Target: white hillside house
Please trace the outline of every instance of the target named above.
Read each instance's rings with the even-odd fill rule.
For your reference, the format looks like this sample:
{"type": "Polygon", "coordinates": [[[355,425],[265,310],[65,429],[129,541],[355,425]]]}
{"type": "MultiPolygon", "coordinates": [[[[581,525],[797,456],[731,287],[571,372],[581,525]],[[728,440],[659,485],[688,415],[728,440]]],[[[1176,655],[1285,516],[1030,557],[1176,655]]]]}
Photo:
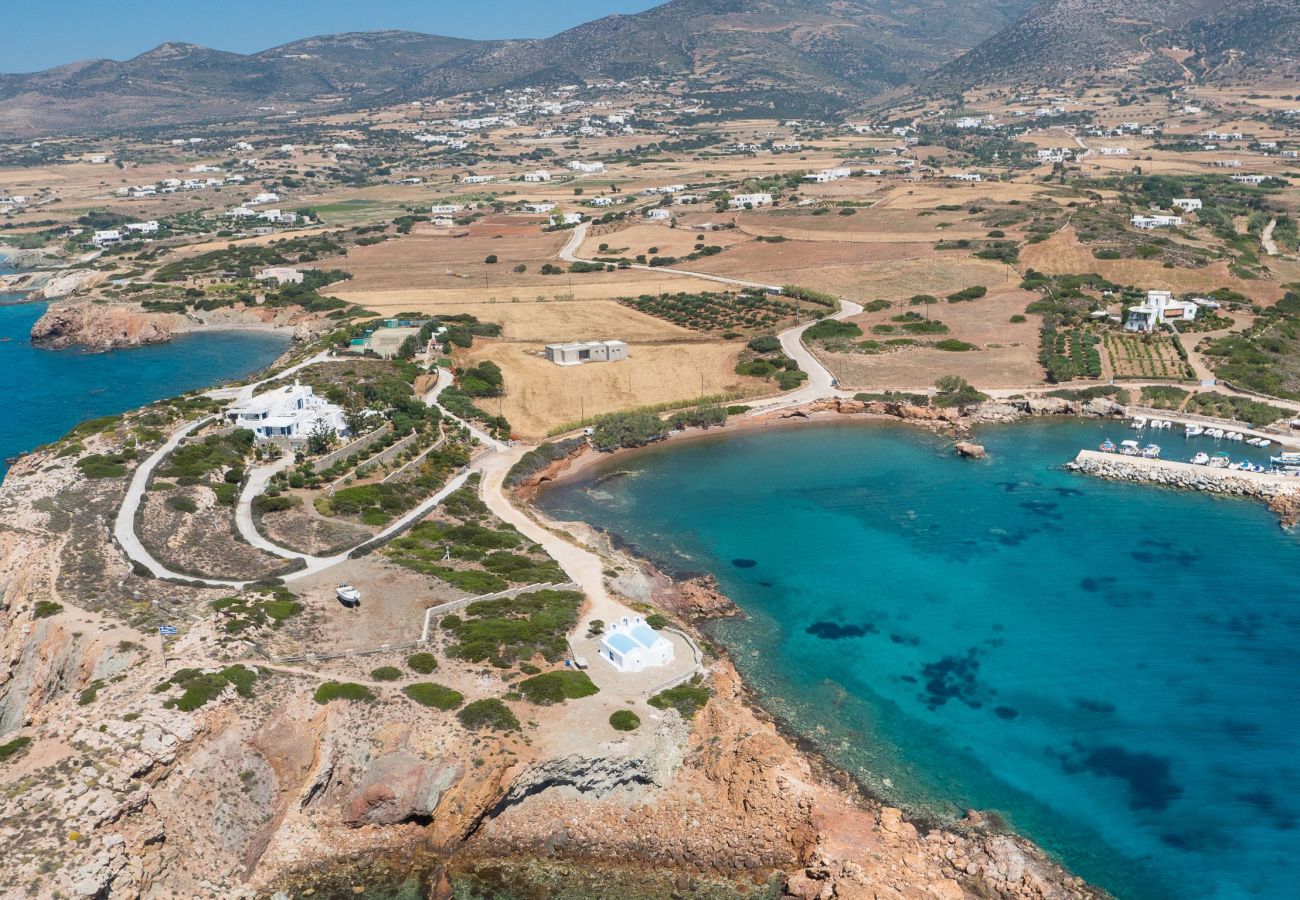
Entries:
{"type": "Polygon", "coordinates": [[[608,628],[600,642],[599,655],[620,672],[630,673],[639,672],[647,668],[658,667],[671,663],[674,657],[674,647],[670,641],[650,628],[640,616],[624,616],[608,628]]]}
{"type": "Polygon", "coordinates": [[[551,181],[551,176],[549,171],[545,170],[539,170],[533,172],[525,173],[523,180],[528,183],[542,183],[551,181]]]}
{"type": "Polygon", "coordinates": [[[314,394],[313,388],[295,381],[293,385],[275,389],[234,404],[225,410],[225,418],[233,425],[253,431],[258,442],[273,441],[295,443],[305,442],[321,426],[339,436],[347,434],[347,427],[343,411],[340,407],[314,394]]]}
{"type": "Polygon", "coordinates": [[[1154,214],[1152,215],[1134,215],[1130,220],[1132,225],[1140,229],[1149,230],[1157,228],[1178,227],[1184,223],[1181,216],[1169,214],[1154,214]]]}
{"type": "Polygon", "coordinates": [[[755,208],[772,205],[773,199],[771,193],[753,193],[751,194],[738,194],[731,197],[729,204],[732,209],[742,209],[755,208]]]}
{"type": "Polygon", "coordinates": [[[1149,291],[1145,302],[1141,305],[1130,307],[1124,325],[1125,331],[1147,333],[1163,325],[1178,321],[1190,321],[1194,319],[1199,308],[1197,302],[1191,301],[1175,300],[1170,291],[1149,291]]]}
{"type": "Polygon", "coordinates": [[[1203,206],[1202,200],[1197,198],[1175,198],[1172,202],[1173,206],[1187,212],[1199,211],[1203,206]]]}

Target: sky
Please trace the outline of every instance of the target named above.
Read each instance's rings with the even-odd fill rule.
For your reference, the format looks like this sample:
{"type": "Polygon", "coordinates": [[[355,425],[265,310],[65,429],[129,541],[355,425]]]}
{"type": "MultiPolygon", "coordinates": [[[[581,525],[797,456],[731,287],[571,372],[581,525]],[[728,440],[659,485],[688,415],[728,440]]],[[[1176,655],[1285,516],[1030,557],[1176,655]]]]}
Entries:
{"type": "Polygon", "coordinates": [[[235,52],[254,52],[304,37],[343,31],[398,29],[479,39],[545,37],[603,15],[642,11],[664,0],[218,0],[66,0],[52,4],[5,0],[2,6],[4,31],[10,36],[0,57],[0,72],[31,72],[78,60],[97,58],[127,59],[167,41],[182,41],[235,52]]]}

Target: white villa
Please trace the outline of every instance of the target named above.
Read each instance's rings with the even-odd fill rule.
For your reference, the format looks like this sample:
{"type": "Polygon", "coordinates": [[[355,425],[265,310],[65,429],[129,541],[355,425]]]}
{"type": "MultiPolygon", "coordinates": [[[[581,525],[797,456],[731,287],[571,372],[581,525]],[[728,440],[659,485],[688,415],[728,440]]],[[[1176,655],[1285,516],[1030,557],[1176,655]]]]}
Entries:
{"type": "Polygon", "coordinates": [[[1126,331],[1147,333],[1162,325],[1175,321],[1191,321],[1197,315],[1198,305],[1195,301],[1175,300],[1170,291],[1148,291],[1146,301],[1141,305],[1129,307],[1124,327],[1126,331]]]}
{"type": "Polygon", "coordinates": [[[545,345],[544,354],[546,359],[560,366],[575,366],[591,361],[620,361],[628,358],[628,346],[625,341],[615,340],[605,341],[578,341],[545,345]]]}
{"type": "Polygon", "coordinates": [[[258,441],[287,441],[291,443],[304,442],[322,424],[340,437],[348,432],[342,408],[314,394],[312,386],[300,384],[296,379],[293,385],[273,390],[233,404],[224,411],[225,418],[234,425],[252,430],[258,441]]]}
{"type": "Polygon", "coordinates": [[[431,215],[452,215],[463,210],[463,206],[459,204],[436,204],[430,207],[431,215]]]}
{"type": "Polygon", "coordinates": [[[632,673],[669,664],[674,659],[674,648],[672,643],[649,627],[643,618],[625,616],[607,629],[601,640],[598,654],[620,672],[632,673]]]}
{"type": "Polygon", "coordinates": [[[1183,225],[1183,220],[1181,216],[1169,214],[1156,214],[1152,215],[1134,215],[1130,221],[1132,225],[1138,228],[1147,230],[1164,227],[1177,227],[1183,225]]]}
{"type": "Polygon", "coordinates": [[[569,225],[576,225],[582,222],[582,213],[551,213],[551,222],[552,226],[569,225]]]}
{"type": "Polygon", "coordinates": [[[568,168],[575,171],[587,174],[602,174],[605,170],[604,162],[584,162],[577,160],[568,162],[568,168]]]}
{"type": "Polygon", "coordinates": [[[763,206],[770,206],[774,202],[771,193],[755,193],[753,194],[737,194],[730,198],[729,205],[734,209],[756,208],[763,206]]]}
{"type": "Polygon", "coordinates": [[[817,183],[825,183],[850,178],[852,173],[850,167],[836,167],[805,175],[805,180],[817,183]]]}
{"type": "Polygon", "coordinates": [[[102,247],[122,243],[123,237],[119,230],[101,230],[95,231],[91,241],[97,246],[102,247]]]}
{"type": "Polygon", "coordinates": [[[257,273],[256,279],[260,281],[269,281],[273,280],[280,284],[292,283],[297,284],[303,283],[304,275],[302,271],[289,267],[268,267],[257,273]]]}
{"type": "Polygon", "coordinates": [[[1203,203],[1201,199],[1195,198],[1175,198],[1172,202],[1173,206],[1187,212],[1196,211],[1202,209],[1203,203]]]}
{"type": "Polygon", "coordinates": [[[540,170],[524,174],[523,180],[528,183],[541,183],[551,181],[551,176],[548,170],[540,170]]]}
{"type": "Polygon", "coordinates": [[[605,207],[612,206],[614,202],[612,198],[603,196],[591,198],[590,200],[586,201],[588,205],[596,207],[605,207]]]}

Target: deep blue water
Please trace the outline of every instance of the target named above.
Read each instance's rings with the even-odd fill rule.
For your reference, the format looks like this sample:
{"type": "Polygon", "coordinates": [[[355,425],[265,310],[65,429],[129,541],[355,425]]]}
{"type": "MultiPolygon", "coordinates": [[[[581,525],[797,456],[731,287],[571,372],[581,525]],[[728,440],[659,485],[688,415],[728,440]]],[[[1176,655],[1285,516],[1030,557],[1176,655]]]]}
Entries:
{"type": "Polygon", "coordinates": [[[127,411],[153,401],[245,376],[270,364],[289,346],[286,336],[248,332],[220,332],[180,336],[169,343],[95,354],[75,350],[53,351],[32,347],[29,338],[30,328],[44,311],[44,304],[12,304],[16,297],[0,295],[0,478],[7,469],[5,460],[61,437],[76,424],[90,418],[127,411]]]}
{"type": "MultiPolygon", "coordinates": [[[[1041,421],[982,430],[989,461],[959,461],[944,440],[904,426],[858,423],[727,436],[627,455],[545,492],[538,502],[552,517],[587,521],[619,535],[672,572],[712,571],[747,615],[712,627],[769,708],[877,792],[914,809],[954,819],[970,808],[996,812],[1084,876],[1126,898],[1289,896],[1300,879],[1300,659],[1300,610],[1295,597],[1300,545],[1261,504],[1089,479],[1060,469],[1080,448],[1130,436],[1112,422],[1041,421]]],[[[1215,445],[1168,431],[1159,439],[1168,458],[1184,458],[1215,445]]]]}

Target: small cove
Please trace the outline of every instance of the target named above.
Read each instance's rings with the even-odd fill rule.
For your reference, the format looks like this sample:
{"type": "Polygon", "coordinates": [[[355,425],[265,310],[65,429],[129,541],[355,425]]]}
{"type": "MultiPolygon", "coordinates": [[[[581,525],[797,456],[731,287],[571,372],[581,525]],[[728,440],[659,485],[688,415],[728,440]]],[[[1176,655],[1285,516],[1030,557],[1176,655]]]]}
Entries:
{"type": "MultiPolygon", "coordinates": [[[[537,503],[556,519],[580,519],[615,534],[671,573],[712,571],[747,616],[710,625],[766,707],[872,790],[918,811],[952,820],[971,808],[994,812],[1084,876],[1126,898],[1278,896],[1300,873],[1292,846],[1300,805],[1297,641],[1300,629],[1291,583],[1300,548],[1261,504],[1087,479],[1060,469],[1078,449],[1129,436],[1117,422],[1058,420],[985,428],[977,437],[991,450],[989,461],[956,460],[947,441],[904,426],[864,422],[734,435],[650,449],[612,460],[543,492],[537,503]]],[[[1159,440],[1168,458],[1182,459],[1214,445],[1166,432],[1159,440]]]]}
{"type": "Polygon", "coordinates": [[[75,350],[53,351],[32,347],[29,337],[31,327],[44,311],[43,303],[18,303],[19,296],[0,294],[0,439],[0,478],[7,469],[7,460],[63,436],[77,423],[96,417],[124,412],[154,401],[245,376],[270,365],[290,344],[287,335],[244,331],[180,335],[168,343],[95,354],[75,350]]]}

